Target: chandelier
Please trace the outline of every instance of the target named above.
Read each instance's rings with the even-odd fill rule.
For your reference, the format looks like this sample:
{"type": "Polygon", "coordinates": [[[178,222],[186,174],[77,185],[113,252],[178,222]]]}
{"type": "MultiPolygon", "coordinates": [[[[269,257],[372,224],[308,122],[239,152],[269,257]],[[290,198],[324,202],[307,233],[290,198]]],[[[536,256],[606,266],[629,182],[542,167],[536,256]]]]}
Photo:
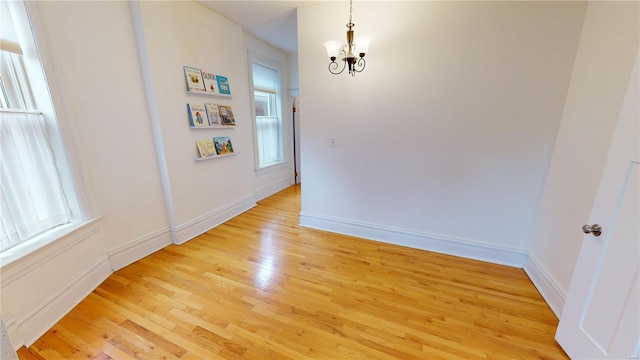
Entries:
{"type": "Polygon", "coordinates": [[[354,43],[354,33],[353,28],[355,25],[352,21],[352,14],[353,8],[352,4],[353,0],[350,0],[350,8],[349,23],[346,24],[347,28],[347,44],[343,44],[338,41],[327,41],[324,45],[331,61],[328,67],[330,73],[337,75],[342,73],[347,67],[349,72],[353,77],[358,72],[362,72],[366,65],[364,57],[370,43],[370,39],[366,38],[358,38],[354,43]],[[339,54],[342,57],[343,65],[341,69],[336,60],[339,54]]]}

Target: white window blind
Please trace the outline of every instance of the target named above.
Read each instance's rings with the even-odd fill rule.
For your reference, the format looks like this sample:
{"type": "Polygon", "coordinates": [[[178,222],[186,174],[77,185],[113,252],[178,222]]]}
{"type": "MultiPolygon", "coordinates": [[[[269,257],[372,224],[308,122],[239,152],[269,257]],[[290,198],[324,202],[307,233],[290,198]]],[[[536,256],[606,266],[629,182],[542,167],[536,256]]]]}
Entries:
{"type": "Polygon", "coordinates": [[[67,207],[49,145],[42,115],[35,113],[1,111],[0,117],[0,251],[3,251],[28,239],[52,228],[69,222],[67,207]]]}

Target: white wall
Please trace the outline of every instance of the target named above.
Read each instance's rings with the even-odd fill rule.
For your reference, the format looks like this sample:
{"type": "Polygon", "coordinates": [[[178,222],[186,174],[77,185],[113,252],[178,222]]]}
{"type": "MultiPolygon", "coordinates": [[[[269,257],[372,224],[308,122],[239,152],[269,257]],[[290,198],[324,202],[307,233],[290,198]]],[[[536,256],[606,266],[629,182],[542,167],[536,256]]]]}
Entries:
{"type": "Polygon", "coordinates": [[[581,227],[588,221],[608,151],[637,52],[640,35],[640,10],[638,2],[590,2],[588,6],[570,85],[545,187],[532,238],[528,262],[525,268],[555,313],[560,315],[583,238],[581,227]]]}
{"type": "Polygon", "coordinates": [[[76,130],[98,207],[107,241],[106,247],[111,250],[117,249],[135,239],[143,238],[166,227],[167,219],[163,204],[158,169],[142,80],[129,8],[126,3],[56,2],[38,2],[56,67],[57,77],[64,79],[65,95],[76,130]]]}
{"type": "Polygon", "coordinates": [[[288,91],[293,95],[297,95],[299,92],[299,77],[298,58],[298,54],[289,54],[290,73],[289,78],[289,84],[288,91]]]}
{"type": "Polygon", "coordinates": [[[401,244],[518,266],[524,265],[530,236],[564,103],[585,9],[585,3],[552,2],[363,2],[354,3],[355,34],[372,36],[365,71],[354,76],[329,74],[323,42],[334,38],[343,40],[349,6],[339,3],[311,5],[298,8],[300,91],[304,120],[301,125],[303,187],[301,224],[401,244]],[[337,148],[329,148],[330,137],[337,137],[337,148]]]}
{"type": "Polygon", "coordinates": [[[155,159],[149,114],[145,105],[144,86],[140,73],[137,51],[128,5],[124,3],[66,2],[39,2],[40,13],[47,33],[47,39],[55,62],[57,75],[64,80],[65,94],[88,169],[90,180],[94,188],[97,205],[103,215],[103,228],[108,240],[108,248],[116,247],[129,239],[141,236],[165,226],[167,221],[163,204],[158,169],[155,159]]]}
{"type": "MultiPolygon", "coordinates": [[[[270,191],[286,185],[286,177],[255,178],[247,64],[243,30],[239,26],[193,2],[110,2],[44,1],[29,3],[41,55],[46,55],[45,70],[54,102],[65,126],[73,130],[76,142],[66,144],[73,153],[69,156],[85,166],[87,182],[86,196],[95,200],[89,215],[92,219],[84,226],[11,264],[2,264],[1,313],[14,347],[31,344],[111,273],[171,243],[181,243],[254,205],[266,189],[270,191]],[[197,66],[230,77],[233,98],[220,101],[232,104],[238,127],[226,130],[192,130],[189,126],[186,108],[187,102],[211,100],[186,93],[183,65],[197,66]],[[232,157],[196,162],[196,139],[229,134],[238,154],[232,157]]],[[[271,51],[262,46],[258,51],[271,51]]]]}
{"type": "Polygon", "coordinates": [[[159,127],[160,132],[156,134],[156,142],[160,144],[166,166],[163,172],[166,196],[169,200],[170,221],[174,243],[182,243],[255,205],[253,197],[253,148],[246,55],[241,27],[193,2],[139,2],[131,5],[140,7],[140,15],[134,17],[136,26],[140,26],[139,43],[146,45],[140,50],[148,55],[142,66],[150,72],[147,95],[154,125],[159,127]],[[237,127],[225,129],[190,129],[186,104],[208,102],[232,105],[237,127]],[[187,94],[183,66],[194,67],[229,77],[232,97],[226,98],[187,94]],[[195,141],[225,135],[230,137],[237,155],[228,157],[199,162],[194,160],[198,155],[195,141]]]}

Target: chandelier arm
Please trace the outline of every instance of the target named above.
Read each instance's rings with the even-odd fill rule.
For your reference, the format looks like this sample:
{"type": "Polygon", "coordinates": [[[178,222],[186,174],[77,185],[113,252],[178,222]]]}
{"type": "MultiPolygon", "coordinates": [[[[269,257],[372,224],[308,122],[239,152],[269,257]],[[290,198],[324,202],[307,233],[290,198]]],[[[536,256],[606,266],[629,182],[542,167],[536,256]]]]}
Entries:
{"type": "Polygon", "coordinates": [[[354,72],[361,72],[365,69],[366,65],[366,62],[364,58],[362,57],[360,57],[357,62],[354,66],[354,72]]]}
{"type": "Polygon", "coordinates": [[[331,61],[329,64],[328,68],[329,72],[335,75],[338,75],[342,73],[346,67],[346,62],[344,62],[342,69],[338,72],[335,71],[340,67],[336,61],[331,61]]]}

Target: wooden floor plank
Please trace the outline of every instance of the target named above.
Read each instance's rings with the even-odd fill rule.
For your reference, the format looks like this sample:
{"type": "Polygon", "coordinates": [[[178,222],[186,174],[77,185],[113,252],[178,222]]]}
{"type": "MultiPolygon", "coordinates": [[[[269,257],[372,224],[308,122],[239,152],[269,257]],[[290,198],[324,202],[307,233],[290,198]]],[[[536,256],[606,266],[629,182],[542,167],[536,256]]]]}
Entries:
{"type": "Polygon", "coordinates": [[[19,349],[20,359],[88,358],[101,359],[414,359],[568,359],[553,338],[558,321],[522,269],[513,268],[330,233],[298,226],[300,206],[300,186],[294,186],[259,202],[258,206],[180,246],[171,245],[113,274],[31,347],[19,349]]]}

